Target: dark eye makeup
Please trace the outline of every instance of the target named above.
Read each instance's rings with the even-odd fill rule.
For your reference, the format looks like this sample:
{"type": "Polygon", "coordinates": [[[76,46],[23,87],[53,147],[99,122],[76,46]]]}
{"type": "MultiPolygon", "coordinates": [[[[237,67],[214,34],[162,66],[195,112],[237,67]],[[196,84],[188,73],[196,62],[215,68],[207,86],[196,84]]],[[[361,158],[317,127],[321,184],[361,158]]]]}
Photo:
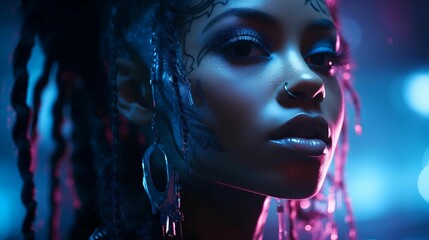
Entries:
{"type": "MultiPolygon", "coordinates": [[[[232,61],[249,62],[265,60],[270,58],[273,51],[274,37],[269,34],[250,27],[235,27],[237,26],[216,31],[209,35],[206,46],[201,51],[198,58],[199,62],[208,52],[212,52],[232,61]]],[[[335,43],[336,38],[322,38],[314,42],[307,53],[303,53],[303,59],[312,69],[323,74],[328,74],[331,69],[337,66],[341,66],[346,64],[348,59],[348,53],[347,49],[336,50],[335,43]]]]}
{"type": "Polygon", "coordinates": [[[224,30],[219,33],[214,33],[210,39],[211,39],[208,44],[211,50],[228,58],[240,58],[249,60],[252,59],[269,58],[272,46],[272,41],[269,40],[272,39],[265,34],[250,28],[233,28],[231,29],[224,30]]]}
{"type": "Polygon", "coordinates": [[[323,41],[315,43],[309,52],[303,56],[304,60],[305,60],[309,67],[313,68],[315,70],[325,74],[329,73],[330,70],[335,67],[345,65],[348,59],[348,49],[342,48],[339,50],[335,50],[335,44],[331,42],[323,41]]]}

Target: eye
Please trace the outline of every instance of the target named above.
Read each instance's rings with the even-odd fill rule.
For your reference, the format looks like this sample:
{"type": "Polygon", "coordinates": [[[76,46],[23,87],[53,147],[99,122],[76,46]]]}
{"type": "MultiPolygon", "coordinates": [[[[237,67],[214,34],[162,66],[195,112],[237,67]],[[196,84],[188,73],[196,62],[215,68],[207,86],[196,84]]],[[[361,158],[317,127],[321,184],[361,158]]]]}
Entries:
{"type": "Polygon", "coordinates": [[[221,47],[221,51],[225,54],[229,56],[242,57],[269,57],[268,52],[261,42],[261,41],[256,38],[252,36],[247,35],[238,36],[233,38],[229,40],[221,47]]]}
{"type": "Polygon", "coordinates": [[[215,54],[222,57],[231,63],[255,63],[270,57],[273,38],[268,34],[262,31],[248,27],[232,27],[234,28],[221,29],[210,34],[208,39],[207,47],[204,48],[199,55],[198,59],[202,59],[203,56],[211,51],[215,54]]]}
{"type": "Polygon", "coordinates": [[[338,60],[338,56],[337,52],[330,47],[317,47],[304,57],[304,59],[308,65],[309,66],[318,70],[322,72],[327,72],[332,69],[335,65],[337,65],[338,60]]]}

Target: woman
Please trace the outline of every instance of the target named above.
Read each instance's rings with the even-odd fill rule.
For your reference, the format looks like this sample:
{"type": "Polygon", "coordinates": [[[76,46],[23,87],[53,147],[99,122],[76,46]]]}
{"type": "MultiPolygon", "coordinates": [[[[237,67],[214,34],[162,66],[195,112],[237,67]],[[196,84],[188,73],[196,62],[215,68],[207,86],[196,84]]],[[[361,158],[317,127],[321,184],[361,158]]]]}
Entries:
{"type": "Polygon", "coordinates": [[[346,200],[347,220],[350,224],[349,237],[355,238],[354,224],[343,181],[344,152],[340,150],[333,176],[329,175],[326,187],[322,187],[344,126],[344,91],[351,90],[348,80],[347,47],[339,36],[335,14],[336,2],[319,0],[261,0],[249,1],[227,0],[194,0],[190,1],[125,1],[113,2],[100,11],[102,3],[94,2],[76,6],[58,5],[45,8],[24,2],[24,21],[21,40],[15,53],[16,84],[11,98],[18,115],[13,134],[19,150],[20,168],[24,177],[23,199],[28,211],[22,228],[28,238],[34,237],[32,226],[35,212],[35,199],[30,193],[34,187],[32,181],[30,142],[35,144],[37,123],[41,92],[46,85],[53,65],[58,64],[56,81],[59,95],[54,107],[54,138],[57,147],[52,156],[52,205],[50,238],[57,238],[58,200],[55,196],[60,178],[54,174],[68,145],[61,133],[61,122],[69,118],[74,126],[71,140],[73,177],[79,202],[75,212],[75,221],[70,238],[86,238],[98,226],[90,239],[147,239],[262,239],[270,200],[277,199],[279,239],[306,237],[338,239],[337,227],[333,219],[336,191],[341,191],[346,200]],[[36,35],[47,53],[44,73],[37,83],[33,101],[34,111],[33,116],[25,103],[26,80],[25,66],[36,35]],[[83,25],[101,17],[107,24],[83,25]],[[61,22],[46,25],[48,15],[61,22]],[[102,36],[103,50],[97,48],[97,36],[102,36]],[[138,166],[141,155],[144,175],[138,166]],[[27,129],[26,122],[32,120],[31,128],[27,129]],[[142,176],[145,194],[140,184],[142,176]]]}

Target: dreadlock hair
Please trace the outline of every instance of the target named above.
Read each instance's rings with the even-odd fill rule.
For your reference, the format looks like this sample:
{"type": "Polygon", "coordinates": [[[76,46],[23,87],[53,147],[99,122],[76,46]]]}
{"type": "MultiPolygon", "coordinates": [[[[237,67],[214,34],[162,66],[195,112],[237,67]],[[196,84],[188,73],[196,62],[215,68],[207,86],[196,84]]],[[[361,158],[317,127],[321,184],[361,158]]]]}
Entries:
{"type": "MultiPolygon", "coordinates": [[[[34,167],[30,150],[31,146],[28,134],[28,126],[31,115],[31,112],[26,102],[28,83],[28,73],[26,69],[26,64],[29,60],[34,42],[35,33],[34,28],[36,23],[29,16],[23,19],[23,23],[21,29],[21,38],[14,53],[13,62],[13,66],[15,81],[11,97],[11,102],[16,114],[16,120],[14,125],[12,134],[14,143],[18,149],[18,165],[20,174],[24,182],[21,194],[21,198],[26,209],[26,213],[22,227],[22,231],[25,239],[34,239],[34,229],[32,228],[32,224],[35,218],[36,207],[34,182],[33,178],[34,174],[34,167]]],[[[31,4],[27,1],[22,3],[22,11],[25,12],[29,8],[31,8],[31,4]]]]}
{"type": "Polygon", "coordinates": [[[54,120],[52,130],[52,137],[56,147],[50,157],[50,193],[49,239],[57,239],[59,235],[59,204],[61,192],[60,188],[59,163],[64,156],[66,148],[71,148],[72,181],[76,186],[77,198],[74,202],[75,212],[75,222],[69,238],[74,239],[88,238],[92,231],[101,221],[98,212],[95,176],[95,153],[91,145],[96,144],[102,145],[101,141],[93,144],[90,140],[104,134],[96,133],[93,128],[103,131],[102,123],[95,120],[105,116],[108,109],[104,91],[106,84],[105,76],[98,46],[101,26],[100,15],[101,17],[100,1],[83,1],[72,4],[52,2],[47,0],[21,1],[22,24],[20,38],[13,57],[15,81],[12,92],[11,101],[16,114],[16,119],[13,129],[13,138],[18,150],[18,164],[24,183],[22,191],[22,199],[27,210],[22,229],[25,239],[35,239],[35,230],[33,224],[36,212],[35,189],[33,178],[35,166],[35,161],[30,153],[30,149],[36,148],[38,135],[37,128],[42,93],[45,89],[49,80],[50,73],[56,70],[55,81],[58,96],[55,101],[52,116],[54,120]],[[42,75],[36,81],[32,103],[34,108],[30,109],[26,102],[27,96],[29,75],[26,69],[36,38],[40,44],[45,55],[45,60],[42,75]],[[62,125],[68,119],[72,120],[73,128],[69,145],[62,134],[62,125]]]}

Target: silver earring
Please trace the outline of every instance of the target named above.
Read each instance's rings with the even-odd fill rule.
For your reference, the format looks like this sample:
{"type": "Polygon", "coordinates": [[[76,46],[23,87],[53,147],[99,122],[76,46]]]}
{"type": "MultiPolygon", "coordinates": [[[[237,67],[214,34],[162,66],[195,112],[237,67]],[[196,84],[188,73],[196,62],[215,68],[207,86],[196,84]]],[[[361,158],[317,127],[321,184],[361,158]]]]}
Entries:
{"type": "Polygon", "coordinates": [[[182,239],[182,224],[183,216],[180,207],[180,194],[178,184],[178,174],[172,170],[170,165],[163,145],[154,142],[146,151],[142,160],[143,176],[143,185],[151,203],[152,207],[152,213],[156,215],[157,209],[160,213],[160,217],[163,233],[163,239],[182,239]],[[166,187],[164,191],[158,191],[153,182],[150,160],[151,156],[155,151],[159,151],[162,153],[165,164],[167,179],[166,187]]]}
{"type": "Polygon", "coordinates": [[[284,89],[291,98],[296,99],[303,99],[306,97],[304,96],[298,96],[294,94],[288,90],[288,82],[285,82],[284,85],[284,89]]]}
{"type": "Polygon", "coordinates": [[[150,82],[152,90],[153,106],[154,113],[152,120],[152,130],[154,134],[154,142],[146,151],[142,159],[143,179],[143,186],[151,203],[152,213],[156,214],[158,210],[160,213],[160,219],[162,226],[163,240],[174,239],[178,240],[182,239],[182,226],[183,216],[180,205],[181,201],[179,187],[179,178],[178,173],[173,170],[167,156],[164,146],[159,143],[159,137],[156,125],[157,120],[156,109],[156,93],[155,89],[158,81],[159,60],[157,52],[155,29],[155,27],[152,33],[151,43],[153,47],[153,60],[151,68],[151,78],[150,82]],[[155,151],[158,151],[162,154],[165,165],[167,181],[164,191],[158,191],[154,184],[150,162],[151,157],[155,151]]]}
{"type": "Polygon", "coordinates": [[[185,83],[187,88],[188,94],[188,98],[190,106],[190,107],[194,108],[192,107],[195,107],[195,105],[193,97],[191,90],[191,83],[188,81],[185,83]]]}

